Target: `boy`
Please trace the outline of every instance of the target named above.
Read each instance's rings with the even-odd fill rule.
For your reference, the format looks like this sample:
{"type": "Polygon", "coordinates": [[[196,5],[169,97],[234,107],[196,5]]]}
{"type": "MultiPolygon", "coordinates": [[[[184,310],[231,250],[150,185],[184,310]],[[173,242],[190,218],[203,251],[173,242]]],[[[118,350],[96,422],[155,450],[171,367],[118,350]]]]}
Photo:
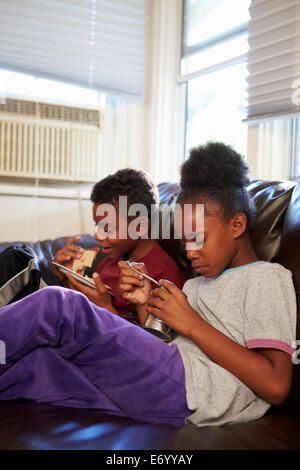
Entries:
{"type": "MultiPolygon", "coordinates": [[[[97,266],[93,278],[96,284],[97,290],[88,287],[75,280],[71,275],[67,275],[67,285],[72,289],[82,292],[95,304],[134,323],[139,323],[143,324],[146,316],[142,306],[137,307],[119,296],[117,290],[120,273],[118,262],[127,259],[136,263],[143,263],[151,277],[155,279],[167,278],[181,289],[185,281],[185,277],[171,257],[163,250],[155,239],[149,239],[151,207],[158,207],[158,193],[157,188],[146,173],[140,170],[128,168],[117,171],[115,174],[108,176],[94,185],[91,195],[91,200],[93,204],[93,218],[98,229],[95,236],[105,257],[97,266]],[[138,226],[136,227],[137,239],[130,231],[130,224],[133,218],[127,216],[120,206],[120,197],[127,197],[126,201],[129,208],[135,204],[144,205],[148,216],[140,216],[138,226]],[[104,284],[108,285],[112,290],[114,297],[109,294],[104,284]]],[[[82,249],[76,245],[72,242],[80,240],[80,236],[69,239],[65,247],[57,252],[54,261],[62,264],[81,257],[82,249]]],[[[56,275],[63,281],[65,276],[53,268],[56,275]]]]}

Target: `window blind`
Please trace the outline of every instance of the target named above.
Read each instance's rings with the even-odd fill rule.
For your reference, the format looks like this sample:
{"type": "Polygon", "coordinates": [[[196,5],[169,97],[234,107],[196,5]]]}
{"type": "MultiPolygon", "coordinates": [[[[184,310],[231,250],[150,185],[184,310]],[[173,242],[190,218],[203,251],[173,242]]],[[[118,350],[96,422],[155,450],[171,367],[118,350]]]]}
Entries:
{"type": "Polygon", "coordinates": [[[145,93],[147,60],[147,42],[148,0],[0,0],[0,67],[76,84],[141,101],[145,93]]]}
{"type": "Polygon", "coordinates": [[[248,69],[248,98],[247,121],[259,120],[267,118],[285,115],[294,115],[300,112],[300,0],[252,0],[250,11],[251,18],[248,25],[249,36],[248,69]]]}

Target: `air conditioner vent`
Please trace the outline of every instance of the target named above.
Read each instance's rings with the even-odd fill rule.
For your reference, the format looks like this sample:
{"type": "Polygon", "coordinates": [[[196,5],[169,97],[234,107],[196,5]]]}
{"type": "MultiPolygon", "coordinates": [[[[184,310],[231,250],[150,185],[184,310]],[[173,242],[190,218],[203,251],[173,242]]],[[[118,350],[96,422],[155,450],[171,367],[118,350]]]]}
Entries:
{"type": "Polygon", "coordinates": [[[37,103],[29,101],[21,100],[10,99],[6,99],[4,103],[0,104],[0,112],[8,113],[12,113],[26,115],[37,115],[37,103]]]}
{"type": "Polygon", "coordinates": [[[93,125],[99,127],[99,111],[95,110],[84,109],[72,107],[62,106],[51,104],[40,104],[40,117],[46,119],[60,120],[68,122],[76,122],[82,124],[93,125]]]}
{"type": "Polygon", "coordinates": [[[41,119],[48,119],[67,122],[90,125],[100,127],[100,115],[99,110],[74,107],[47,103],[27,101],[7,98],[4,104],[0,104],[0,112],[7,113],[12,113],[20,115],[35,116],[41,119]]]}
{"type": "Polygon", "coordinates": [[[0,113],[0,177],[40,178],[52,180],[78,181],[93,182],[101,178],[101,164],[103,152],[103,133],[98,127],[74,122],[63,122],[59,120],[41,119],[34,116],[17,115],[6,112],[6,115],[0,113]]]}

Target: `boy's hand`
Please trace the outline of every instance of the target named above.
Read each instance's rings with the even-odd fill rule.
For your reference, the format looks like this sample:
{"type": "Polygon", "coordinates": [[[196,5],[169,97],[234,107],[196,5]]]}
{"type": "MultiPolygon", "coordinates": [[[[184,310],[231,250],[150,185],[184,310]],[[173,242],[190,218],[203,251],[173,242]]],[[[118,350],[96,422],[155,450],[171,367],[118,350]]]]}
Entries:
{"type": "MultiPolygon", "coordinates": [[[[137,306],[141,306],[147,304],[149,300],[151,292],[151,282],[131,269],[125,261],[119,261],[118,265],[120,269],[120,275],[118,287],[118,294],[124,299],[136,305],[137,306]]],[[[140,271],[146,274],[148,274],[146,267],[143,263],[133,263],[133,266],[140,271]]]]}
{"type": "MultiPolygon", "coordinates": [[[[65,266],[70,269],[72,269],[73,261],[74,259],[78,259],[83,255],[84,249],[79,246],[72,244],[76,241],[79,241],[81,237],[77,236],[71,238],[67,240],[65,247],[59,250],[56,254],[53,260],[54,261],[65,266]]],[[[59,279],[64,280],[66,276],[60,272],[58,268],[52,265],[52,269],[54,273],[59,279]]]]}
{"type": "Polygon", "coordinates": [[[160,280],[160,282],[165,289],[157,288],[153,290],[151,296],[147,310],[151,314],[159,318],[176,331],[186,336],[190,330],[192,322],[199,317],[198,313],[191,307],[184,293],[171,282],[166,280],[160,280]]]}
{"type": "Polygon", "coordinates": [[[96,289],[87,286],[78,281],[69,273],[67,275],[69,288],[81,292],[91,301],[95,304],[110,311],[115,310],[112,303],[112,299],[110,294],[109,294],[107,289],[103,283],[99,274],[95,273],[93,275],[93,279],[96,285],[96,289]]]}

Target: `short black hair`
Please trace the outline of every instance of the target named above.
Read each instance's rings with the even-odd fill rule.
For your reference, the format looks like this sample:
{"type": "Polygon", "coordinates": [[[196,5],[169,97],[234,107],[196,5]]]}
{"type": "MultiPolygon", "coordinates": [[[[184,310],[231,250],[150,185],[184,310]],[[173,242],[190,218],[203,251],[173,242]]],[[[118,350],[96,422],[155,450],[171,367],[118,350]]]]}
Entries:
{"type": "Polygon", "coordinates": [[[187,200],[191,201],[200,196],[205,200],[216,204],[221,210],[225,220],[228,221],[238,212],[244,213],[247,219],[247,226],[250,230],[253,225],[255,217],[255,206],[246,188],[250,181],[247,175],[249,169],[244,158],[230,146],[220,142],[208,142],[207,144],[191,149],[189,158],[184,163],[181,168],[180,192],[177,199],[177,203],[182,203],[187,200]]]}
{"type": "Polygon", "coordinates": [[[116,173],[109,175],[95,184],[91,193],[91,200],[93,203],[102,204],[111,203],[118,207],[119,197],[122,196],[127,196],[128,205],[137,204],[143,204],[146,206],[150,219],[151,211],[151,205],[158,206],[159,200],[158,190],[157,187],[150,177],[145,171],[133,168],[125,168],[117,171],[116,173]]]}

